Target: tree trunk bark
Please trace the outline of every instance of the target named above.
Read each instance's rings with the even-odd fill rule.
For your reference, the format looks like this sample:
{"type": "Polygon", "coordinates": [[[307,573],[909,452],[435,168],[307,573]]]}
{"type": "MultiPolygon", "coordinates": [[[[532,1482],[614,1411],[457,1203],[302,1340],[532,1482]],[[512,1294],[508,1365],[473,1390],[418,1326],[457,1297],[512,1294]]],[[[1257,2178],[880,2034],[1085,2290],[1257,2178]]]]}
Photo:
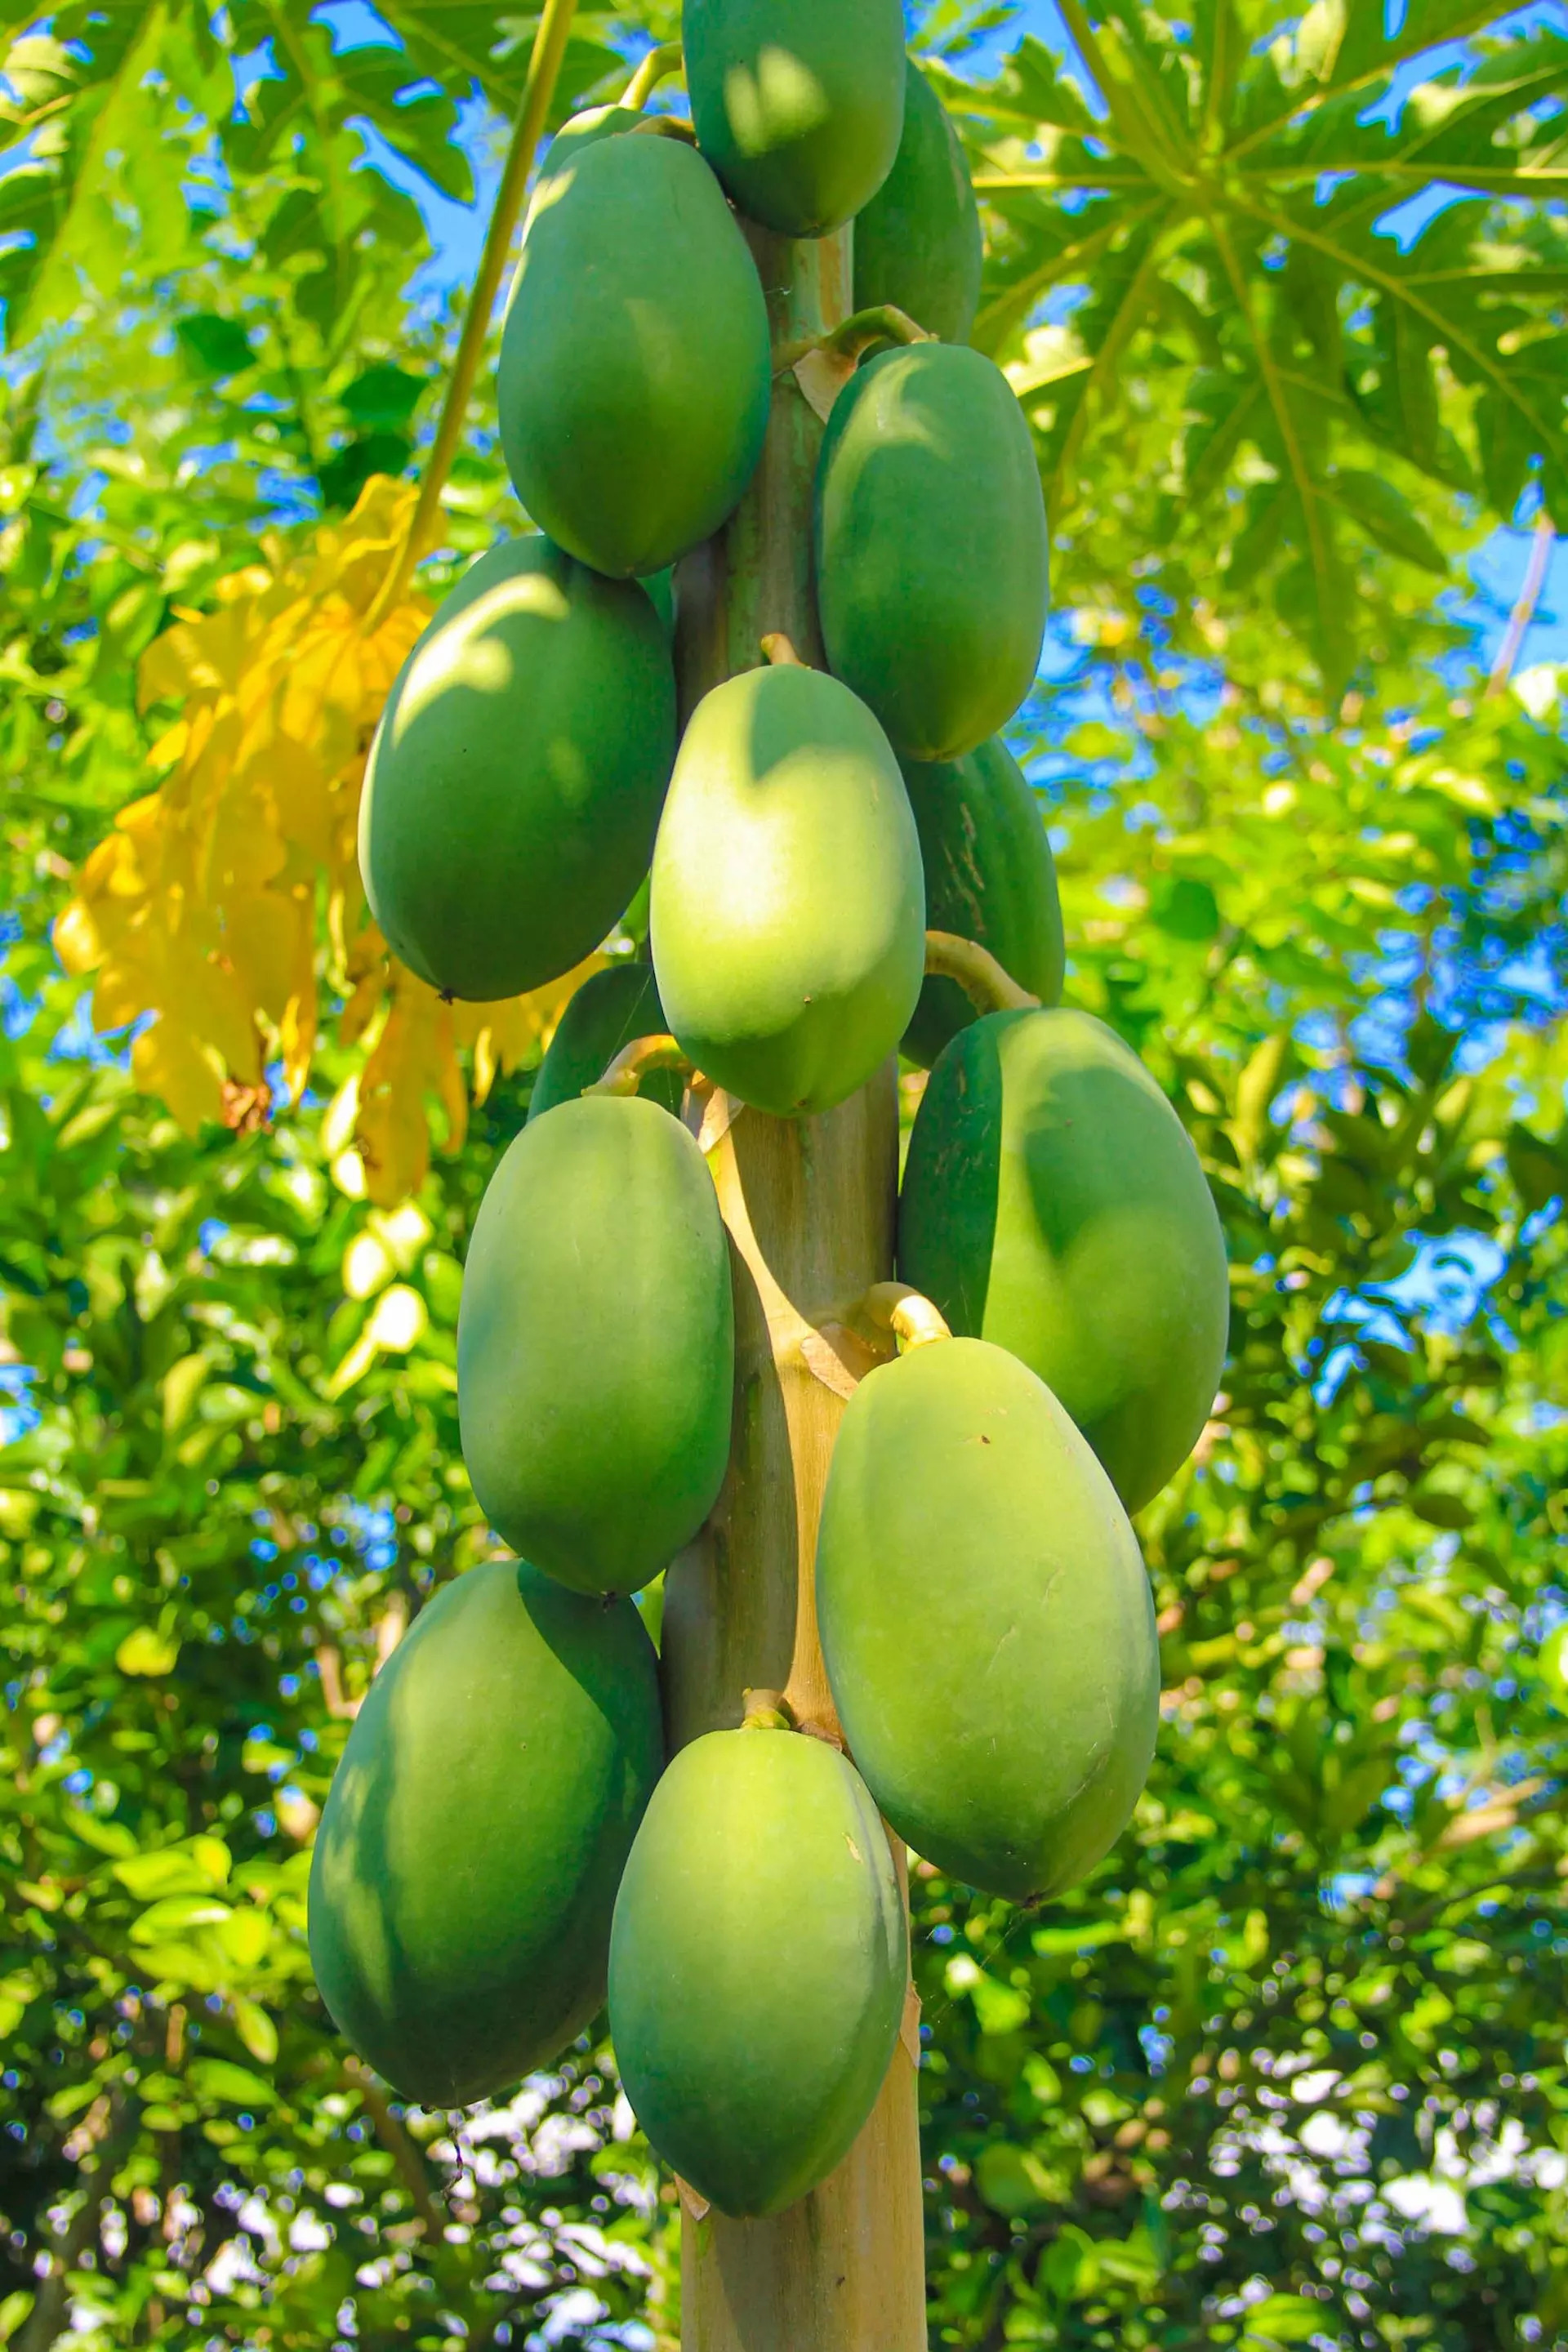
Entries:
{"type": "MultiPolygon", "coordinates": [[[[856,1097],[826,1117],[785,1122],[715,1098],[704,1134],[730,1237],[738,1321],[735,1436],[727,1486],[709,1528],[668,1572],[663,1638],[670,1745],[741,1723],[746,1688],[783,1690],[799,1723],[837,1737],[837,1728],[816,1632],[814,1559],[822,1490],[844,1400],[812,1370],[800,1343],[826,1360],[813,1333],[892,1271],[898,1144],[895,1069],[891,1062],[856,1097]]],[[[682,2210],[682,2352],[925,2352],[921,2190],[914,2061],[900,2042],[874,2112],[847,2159],[820,2189],[773,2221],[743,2222],[682,2210]]],[[[710,687],[759,662],[762,635],[782,631],[808,664],[823,664],[812,578],[810,497],[823,426],[788,371],[775,380],[773,416],[759,475],[726,530],[681,566],[678,647],[684,716],[710,687]]],[[[775,350],[837,324],[850,310],[850,235],[796,243],[747,227],[769,303],[775,350]]]]}

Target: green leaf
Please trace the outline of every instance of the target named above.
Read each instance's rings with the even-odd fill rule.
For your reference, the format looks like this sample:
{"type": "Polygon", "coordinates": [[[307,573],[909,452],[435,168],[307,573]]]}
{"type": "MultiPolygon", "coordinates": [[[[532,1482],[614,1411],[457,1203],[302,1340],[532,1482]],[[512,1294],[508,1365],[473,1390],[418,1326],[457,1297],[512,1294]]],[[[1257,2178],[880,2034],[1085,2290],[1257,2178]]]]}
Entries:
{"type": "Polygon", "coordinates": [[[1055,2200],[1055,2185],[1049,2173],[1030,2152],[1005,2143],[993,2143],[981,2151],[975,2165],[975,2182],[983,2201],[994,2210],[1010,2219],[1037,2210],[1055,2200]]]}
{"type": "Polygon", "coordinates": [[[26,2290],[15,2290],[0,2301],[0,2344],[7,2344],[13,2339],[18,2328],[32,2310],[35,2299],[33,2294],[26,2290]]]}
{"type": "Polygon", "coordinates": [[[268,2108],[277,2105],[279,2095],[274,2086],[260,2076],[231,2062],[216,2058],[197,2057],[186,2068],[186,2079],[198,2097],[248,2108],[268,2108]]]}
{"type": "Polygon", "coordinates": [[[276,2025],[268,2011],[252,2000],[237,1995],[232,2002],[237,2030],[247,2051],[262,2064],[270,2066],[276,2062],[279,2051],[279,2037],[276,2025]]]}
{"type": "Polygon", "coordinates": [[[1304,2297],[1278,2293],[1247,2309],[1241,2343],[1247,2347],[1258,2347],[1258,2352],[1268,2352],[1269,2347],[1307,2342],[1322,2329],[1323,2308],[1304,2297]]]}
{"type": "Polygon", "coordinates": [[[138,1942],[150,1944],[184,1935],[193,1928],[219,1924],[230,1917],[230,1906],[207,1895],[174,1895],[154,1903],[132,1924],[132,1934],[138,1942]]]}
{"type": "Polygon", "coordinates": [[[381,430],[401,432],[408,424],[416,404],[428,388],[426,381],[395,366],[379,365],[359,374],[340,395],[341,404],[353,425],[362,434],[381,430]]]}
{"type": "Polygon", "coordinates": [[[209,312],[190,314],[174,321],[174,331],[182,348],[197,369],[218,381],[247,369],[256,359],[247,331],[240,322],[209,312]]]}
{"type": "Polygon", "coordinates": [[[1170,937],[1190,943],[1205,943],[1215,939],[1220,928],[1220,913],[1214,891],[1207,884],[1186,877],[1173,877],[1164,886],[1151,908],[1151,920],[1170,937]]]}
{"type": "Polygon", "coordinates": [[[1396,557],[1443,577],[1449,568],[1444,553],[1402,493],[1384,477],[1350,468],[1336,468],[1329,478],[1328,490],[1337,505],[1361,525],[1371,538],[1396,557]]]}

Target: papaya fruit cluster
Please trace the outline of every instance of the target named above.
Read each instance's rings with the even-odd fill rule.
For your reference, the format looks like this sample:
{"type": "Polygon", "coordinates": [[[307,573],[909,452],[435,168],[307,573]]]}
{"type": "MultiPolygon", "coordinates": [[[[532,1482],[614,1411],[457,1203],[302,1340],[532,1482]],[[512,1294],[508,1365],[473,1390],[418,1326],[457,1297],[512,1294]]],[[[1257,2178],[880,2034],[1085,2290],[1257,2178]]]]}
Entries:
{"type": "Polygon", "coordinates": [[[1058,1893],[1097,1864],[1124,1827],[1149,1766],[1157,1718],[1157,1649],[1148,1582],[1130,1520],[1191,1451],[1218,1386],[1228,1318],[1225,1249],[1199,1163],[1167,1099],[1110,1030],[1060,1003],[1065,958],[1054,869],[1034,797],[999,735],[1033,684],[1047,612],[1047,530],[1029,433],[1005,377],[965,342],[978,299],[981,231],[961,152],[942,107],[904,55],[900,0],[687,0],[683,39],[696,144],[624,106],[581,116],[558,133],[535,186],[500,348],[500,436],[516,490],[541,529],[482,557],[440,608],[395,685],[370,760],[360,848],[369,901],[397,953],[452,995],[496,996],[555,978],[598,944],[647,877],[651,961],[617,961],[573,999],[479,1214],[466,1270],[458,1351],[461,1442],[478,1500],[517,1559],[476,1569],[436,1598],[371,1689],[333,1781],[313,1860],[310,1935],[320,1990],[347,2038],[404,2094],[432,2105],[471,2102],[548,2062],[607,2000],[624,2084],[652,2144],[703,2199],[740,2216],[776,2212],[826,2177],[865,2124],[901,2028],[908,1973],[906,1915],[883,1822],[960,1881],[1014,1898],[1058,1893]],[[900,1192],[898,1286],[878,1303],[910,1344],[862,1381],[845,1412],[824,1502],[816,1573],[823,1652],[847,1750],[800,1736],[773,1704],[665,1758],[656,1649],[633,1601],[705,1525],[726,1478],[736,1369],[730,1257],[712,1180],[684,1114],[687,1079],[778,1118],[831,1111],[900,1049],[930,1070],[900,1192]],[[852,220],[864,352],[831,410],[816,474],[813,551],[826,671],[804,667],[779,640],[677,722],[670,568],[725,524],[760,462],[779,362],[747,226],[817,238],[852,220]],[[975,971],[1001,978],[1003,1009],[976,1012],[975,971]]]}

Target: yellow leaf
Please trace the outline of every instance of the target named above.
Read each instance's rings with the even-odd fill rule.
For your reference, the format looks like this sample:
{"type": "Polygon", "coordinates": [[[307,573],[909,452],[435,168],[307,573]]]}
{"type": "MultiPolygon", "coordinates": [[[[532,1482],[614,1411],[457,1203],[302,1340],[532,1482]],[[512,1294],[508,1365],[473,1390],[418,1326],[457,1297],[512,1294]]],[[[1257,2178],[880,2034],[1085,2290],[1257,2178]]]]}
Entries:
{"type": "Polygon", "coordinates": [[[76,976],[94,970],[102,958],[102,945],[89,908],[81,898],[71,900],[54,923],[53,939],[56,950],[66,971],[76,976]]]}
{"type": "Polygon", "coordinates": [[[428,1319],[426,1303],[418,1292],[405,1285],[395,1285],[379,1298],[367,1332],[378,1348],[394,1352],[405,1352],[415,1347],[426,1331],[428,1319]]]}
{"type": "Polygon", "coordinates": [[[163,1015],[137,1036],[132,1047],[132,1072],[141,1089],[161,1097],[186,1133],[195,1135],[205,1122],[222,1119],[224,1067],[220,1055],[163,1015]]]}
{"type": "MultiPolygon", "coordinates": [[[[126,808],[79,871],[76,895],[57,924],[58,949],[68,971],[96,973],[95,1018],[110,1030],[154,1016],[132,1047],[137,1084],[162,1095],[188,1130],[213,1118],[253,1125],[267,1114],[264,1064],[280,1055],[287,1086],[297,1098],[307,1084],[318,1030],[317,906],[329,906],[334,986],[347,984],[342,1042],[366,1036],[375,1074],[365,1088],[364,1186],[388,1207],[417,1189],[428,1167],[430,1111],[437,1106],[449,1148],[462,1139],[468,1107],[449,1013],[415,1001],[416,983],[392,972],[380,937],[368,926],[349,957],[342,946],[363,905],[354,842],[367,747],[392,680],[431,611],[425,599],[408,595],[372,630],[366,624],[410,527],[416,487],[378,476],[367,483],[352,514],[292,543],[279,533],[263,541],[258,560],[218,583],[207,612],[183,609],[141,658],[138,705],[168,708],[151,761],[162,784],[126,808]]],[[[479,1075],[485,1087],[516,1045],[493,1027],[479,1075]]],[[[353,1138],[343,1135],[332,1157],[344,1160],[353,1138]]]]}
{"type": "Polygon", "coordinates": [[[276,2026],[269,2013],[255,2001],[242,1996],[235,1996],[232,2002],[237,2029],[247,2050],[259,2063],[269,2066],[276,2061],[279,2048],[279,2037],[276,2026]]]}
{"type": "Polygon", "coordinates": [[[183,1357],[171,1366],[163,1381],[163,1425],[166,1434],[174,1434],[184,1425],[209,1371],[209,1360],[204,1353],[198,1352],[183,1357]]]}
{"type": "Polygon", "coordinates": [[[373,1232],[361,1232],[349,1243],[342,1260],[342,1277],[344,1293],[349,1298],[358,1301],[368,1299],[390,1280],[395,1269],[391,1255],[384,1244],[373,1232]]]}
{"type": "Polygon", "coordinates": [[[157,1678],[172,1673],[178,1660],[179,1644],[148,1625],[135,1629],[121,1641],[115,1653],[116,1664],[121,1673],[132,1676],[157,1678]]]}

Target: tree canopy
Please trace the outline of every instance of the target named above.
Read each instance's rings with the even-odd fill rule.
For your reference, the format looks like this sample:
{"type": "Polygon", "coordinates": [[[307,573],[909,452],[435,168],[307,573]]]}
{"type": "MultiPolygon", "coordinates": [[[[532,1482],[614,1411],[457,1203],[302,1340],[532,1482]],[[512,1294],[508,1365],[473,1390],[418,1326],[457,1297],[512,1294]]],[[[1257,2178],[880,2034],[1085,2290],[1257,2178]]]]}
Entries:
{"type": "MultiPolygon", "coordinates": [[[[1198,1143],[1226,1223],[1235,1302],[1226,1389],[1193,1466],[1140,1519],[1163,1635],[1163,1736],[1135,1827],[1083,1890],[1037,1913],[915,1872],[933,2346],[1507,2347],[1568,2344],[1563,1779],[1568,1698],[1568,1372],[1562,680],[1550,664],[1490,680],[1457,593],[1480,540],[1565,520],[1562,116],[1568,45],[1554,16],[1475,2],[1061,1],[1068,63],[1015,8],[936,0],[912,37],[966,144],[988,230],[980,342],[1008,368],[1034,426],[1054,525],[1057,610],[1040,686],[1014,732],[1058,849],[1069,930],[1068,998],[1112,1021],[1164,1082],[1198,1143]]],[[[313,1993],[301,1933],[309,1840],[357,1696],[435,1585],[489,1551],[458,1448],[453,1332],[466,1235],[560,997],[465,1014],[392,971],[356,893],[352,821],[367,729],[412,629],[458,563],[515,521],[484,374],[417,592],[370,625],[439,402],[460,307],[429,292],[428,190],[468,202],[518,100],[534,21],[465,6],[138,5],[5,14],[0,173],[0,732],[7,938],[0,1044],[0,1559],[5,1581],[0,2340],[16,2347],[673,2345],[679,2330],[676,2211],[595,2040],[493,2112],[406,2112],[346,2055],[313,1993]]],[[[660,5],[579,16],[554,112],[613,93],[679,12],[660,5]]]]}

